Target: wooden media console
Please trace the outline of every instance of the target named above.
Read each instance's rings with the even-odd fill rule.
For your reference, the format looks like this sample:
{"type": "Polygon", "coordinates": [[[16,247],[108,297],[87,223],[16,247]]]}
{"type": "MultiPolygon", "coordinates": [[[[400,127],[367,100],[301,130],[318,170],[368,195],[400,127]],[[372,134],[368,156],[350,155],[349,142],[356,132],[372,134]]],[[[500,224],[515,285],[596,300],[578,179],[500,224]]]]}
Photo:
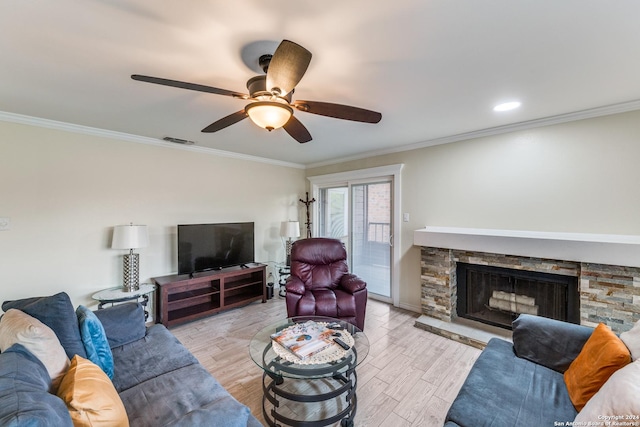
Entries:
{"type": "Polygon", "coordinates": [[[151,279],[157,285],[156,296],[156,322],[161,323],[168,327],[176,324],[194,320],[216,313],[223,310],[248,304],[258,300],[266,303],[266,264],[251,263],[246,267],[236,266],[190,275],[170,275],[151,279]]]}

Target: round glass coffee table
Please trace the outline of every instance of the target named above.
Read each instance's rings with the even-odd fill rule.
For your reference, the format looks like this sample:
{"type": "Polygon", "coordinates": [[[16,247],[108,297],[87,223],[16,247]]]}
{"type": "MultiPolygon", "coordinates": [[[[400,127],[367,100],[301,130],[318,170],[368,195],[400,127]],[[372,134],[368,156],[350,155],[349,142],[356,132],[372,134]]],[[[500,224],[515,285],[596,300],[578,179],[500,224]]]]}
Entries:
{"type": "Polygon", "coordinates": [[[313,316],[305,316],[283,319],[262,329],[250,340],[250,354],[252,359],[263,371],[263,417],[270,427],[282,424],[303,427],[325,426],[339,422],[341,426],[353,426],[357,405],[356,391],[357,383],[356,367],[366,358],[369,350],[369,343],[365,334],[352,324],[333,318],[313,316]],[[303,359],[297,356],[285,346],[274,342],[271,336],[284,330],[291,331],[295,325],[301,325],[310,321],[331,331],[327,338],[331,342],[321,351],[303,359]],[[346,349],[334,342],[334,337],[345,344],[346,349]]]}

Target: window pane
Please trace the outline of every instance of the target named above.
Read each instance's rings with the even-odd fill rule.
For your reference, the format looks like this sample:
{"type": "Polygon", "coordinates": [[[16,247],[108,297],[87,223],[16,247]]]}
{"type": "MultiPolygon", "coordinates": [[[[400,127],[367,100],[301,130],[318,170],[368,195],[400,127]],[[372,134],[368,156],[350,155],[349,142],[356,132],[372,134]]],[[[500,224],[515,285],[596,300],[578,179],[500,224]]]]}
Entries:
{"type": "Polygon", "coordinates": [[[336,187],[334,188],[325,188],[320,190],[320,210],[319,227],[320,237],[330,237],[340,239],[345,242],[348,235],[348,187],[336,187]]]}

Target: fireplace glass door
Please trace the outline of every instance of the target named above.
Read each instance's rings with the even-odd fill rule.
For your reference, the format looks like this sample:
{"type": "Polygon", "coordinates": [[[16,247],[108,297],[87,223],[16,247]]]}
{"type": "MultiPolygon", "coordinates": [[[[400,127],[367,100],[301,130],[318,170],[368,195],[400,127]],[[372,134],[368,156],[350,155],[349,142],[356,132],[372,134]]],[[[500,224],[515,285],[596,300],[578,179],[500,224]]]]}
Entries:
{"type": "Polygon", "coordinates": [[[457,276],[457,310],[458,316],[505,328],[511,329],[511,323],[521,314],[531,314],[574,323],[579,323],[579,296],[576,277],[545,273],[517,270],[488,266],[458,263],[456,272],[457,276]]]}

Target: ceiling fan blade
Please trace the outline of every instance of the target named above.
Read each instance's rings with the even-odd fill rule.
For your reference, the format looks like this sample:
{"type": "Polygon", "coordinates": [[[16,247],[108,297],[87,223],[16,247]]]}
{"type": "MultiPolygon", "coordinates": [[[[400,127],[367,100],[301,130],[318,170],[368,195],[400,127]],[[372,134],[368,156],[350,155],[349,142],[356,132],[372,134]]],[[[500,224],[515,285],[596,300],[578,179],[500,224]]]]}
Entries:
{"type": "Polygon", "coordinates": [[[220,119],[215,122],[204,128],[201,132],[210,133],[218,131],[238,122],[244,119],[248,116],[244,109],[243,109],[220,119]]]}
{"type": "Polygon", "coordinates": [[[310,113],[340,119],[368,123],[378,123],[381,119],[381,113],[356,107],[339,104],[313,101],[305,101],[299,100],[292,104],[296,109],[310,113]]]}
{"type": "Polygon", "coordinates": [[[227,96],[244,99],[248,99],[249,95],[223,89],[197,84],[161,78],[134,74],[130,77],[135,80],[140,81],[162,85],[185,89],[227,96]]]}
{"type": "Polygon", "coordinates": [[[309,132],[306,128],[296,117],[292,115],[288,121],[283,127],[286,132],[292,137],[300,143],[305,143],[313,140],[309,132]]]}
{"type": "Polygon", "coordinates": [[[312,55],[307,49],[295,43],[288,40],[283,40],[277,48],[270,61],[267,72],[266,85],[267,90],[271,92],[276,91],[281,97],[291,92],[300,81],[308,68],[312,55]]]}

